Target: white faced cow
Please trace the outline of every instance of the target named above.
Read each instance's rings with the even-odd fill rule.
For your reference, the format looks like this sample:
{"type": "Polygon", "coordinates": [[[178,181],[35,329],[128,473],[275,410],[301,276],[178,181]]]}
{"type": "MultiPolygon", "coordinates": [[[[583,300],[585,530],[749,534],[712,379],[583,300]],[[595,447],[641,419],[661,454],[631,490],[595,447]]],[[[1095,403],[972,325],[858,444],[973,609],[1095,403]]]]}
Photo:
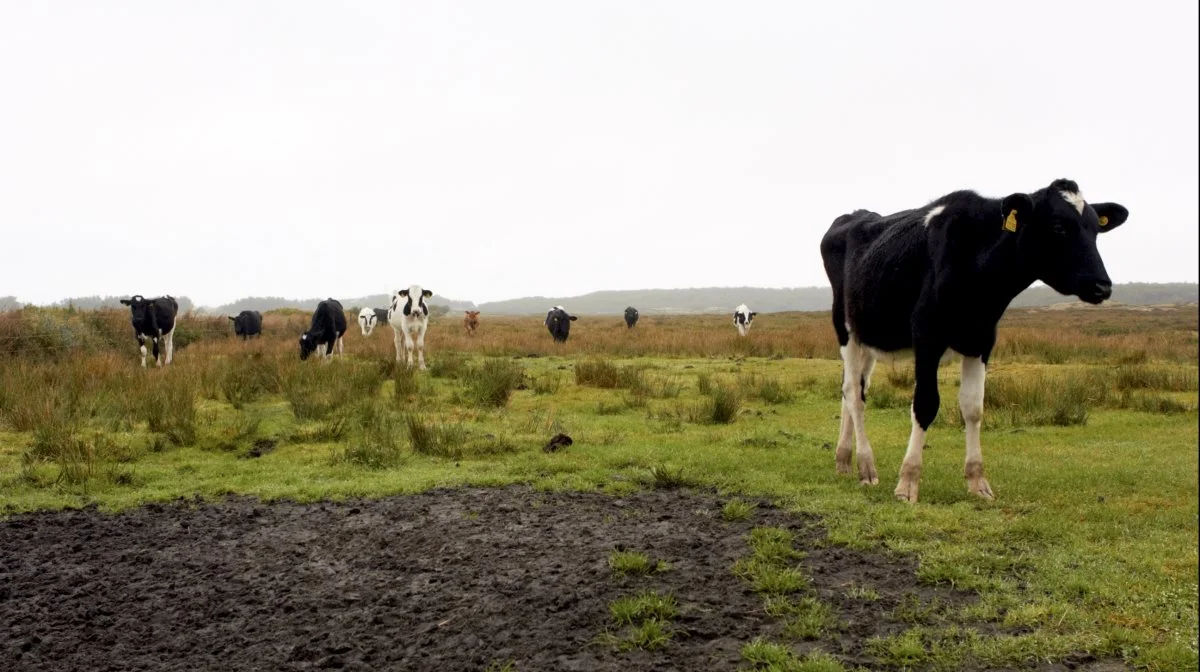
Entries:
{"type": "Polygon", "coordinates": [[[317,350],[322,362],[328,361],[335,349],[339,356],[343,355],[343,337],[347,327],[345,313],[341,303],[333,298],[329,298],[319,303],[312,317],[309,330],[302,335],[299,340],[301,360],[306,360],[311,353],[317,350]]]}
{"type": "Polygon", "coordinates": [[[397,363],[405,354],[407,366],[411,368],[413,364],[412,350],[414,346],[413,334],[416,334],[415,344],[418,352],[418,362],[420,371],[426,369],[424,357],[424,341],[428,323],[429,309],[424,300],[433,295],[432,291],[424,289],[418,285],[413,285],[409,289],[396,291],[393,295],[391,304],[388,310],[387,319],[393,330],[397,363]]]}
{"type": "Polygon", "coordinates": [[[376,326],[380,326],[388,324],[388,310],[380,308],[364,308],[359,312],[358,321],[363,336],[366,337],[370,336],[376,326]]]}
{"type": "Polygon", "coordinates": [[[156,366],[161,367],[164,363],[170,364],[173,358],[173,333],[179,304],[173,297],[169,296],[146,299],[140,295],[135,295],[129,299],[123,299],[119,302],[131,308],[131,320],[140,349],[142,368],[146,367],[146,358],[147,350],[145,344],[147,338],[151,338],[156,366]],[[163,346],[162,350],[164,357],[160,359],[160,340],[163,346]]]}
{"type": "Polygon", "coordinates": [[[862,209],[836,219],[821,241],[821,255],[833,289],[833,321],[844,363],[841,426],[836,455],[837,472],[851,472],[851,439],[855,443],[860,483],[878,484],[872,449],[865,433],[865,400],[877,355],[911,349],[915,358],[915,389],[911,409],[912,431],[894,495],[902,501],[917,502],[926,432],[940,409],[937,368],[948,349],[963,355],[959,404],[965,426],[965,476],[969,492],[988,500],[995,496],[984,474],[980,440],[986,366],[996,340],[997,324],[1012,299],[1038,279],[1057,291],[1096,305],[1111,297],[1112,285],[1096,245],[1097,236],[1121,226],[1129,212],[1117,203],[1085,203],[1076,182],[1060,179],[1033,193],[1015,193],[1002,199],[985,198],[972,191],[953,192],[923,207],[885,216],[862,209]]]}
{"type": "Polygon", "coordinates": [[[752,312],[745,304],[741,304],[735,310],[733,314],[733,322],[737,329],[740,336],[747,336],[750,330],[754,318],[758,312],[752,312]]]}

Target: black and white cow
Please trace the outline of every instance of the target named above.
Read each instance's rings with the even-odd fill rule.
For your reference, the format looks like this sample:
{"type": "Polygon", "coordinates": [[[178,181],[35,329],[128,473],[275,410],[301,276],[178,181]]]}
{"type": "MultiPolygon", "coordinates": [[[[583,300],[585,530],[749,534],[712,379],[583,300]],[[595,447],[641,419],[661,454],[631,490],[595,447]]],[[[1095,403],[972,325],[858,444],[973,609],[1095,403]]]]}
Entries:
{"type": "Polygon", "coordinates": [[[237,316],[230,316],[229,318],[233,323],[235,335],[239,336],[246,340],[251,336],[260,335],[262,331],[262,314],[258,311],[245,310],[240,312],[237,316]]]}
{"type": "Polygon", "coordinates": [[[624,314],[625,322],[628,328],[632,329],[637,323],[639,318],[639,314],[636,308],[630,306],[625,309],[624,314]]]}
{"type": "Polygon", "coordinates": [[[378,308],[364,308],[359,311],[358,321],[363,337],[370,336],[376,326],[388,325],[388,309],[378,308]]]}
{"type": "Polygon", "coordinates": [[[745,304],[741,304],[735,310],[733,314],[733,322],[737,329],[740,336],[746,336],[749,332],[754,318],[758,312],[752,312],[745,304]]]}
{"type": "Polygon", "coordinates": [[[547,327],[555,342],[564,343],[568,340],[570,329],[570,323],[577,320],[577,316],[569,315],[563,306],[554,306],[547,314],[544,324],[547,327]]]}
{"type": "Polygon", "coordinates": [[[424,289],[419,285],[413,285],[408,289],[395,291],[387,315],[387,321],[393,327],[396,361],[400,362],[403,354],[410,369],[413,364],[414,333],[416,334],[415,345],[418,352],[418,363],[420,371],[426,369],[424,354],[424,341],[428,325],[429,309],[424,300],[434,295],[431,290],[424,289]]]}
{"type": "Polygon", "coordinates": [[[344,353],[343,337],[347,327],[347,322],[342,304],[333,298],[329,298],[319,303],[312,317],[309,330],[302,335],[299,340],[301,360],[305,360],[316,350],[323,361],[328,361],[336,348],[339,357],[344,353]]]}
{"type": "Polygon", "coordinates": [[[915,358],[915,388],[911,410],[912,430],[894,496],[909,503],[917,501],[926,433],[939,411],[937,367],[949,350],[963,356],[959,404],[965,426],[965,475],[969,492],[989,500],[995,497],[983,469],[980,440],[986,366],[996,341],[997,324],[1012,299],[1038,279],[1057,291],[1096,305],[1111,297],[1112,286],[1096,244],[1097,235],[1118,228],[1128,217],[1127,209],[1115,203],[1086,203],[1075,181],[1061,179],[1038,191],[991,199],[970,191],[953,192],[922,207],[885,216],[862,209],[836,219],[821,241],[821,254],[833,291],[833,321],[844,363],[841,426],[836,455],[837,472],[851,472],[851,438],[855,442],[860,482],[872,485],[879,483],[872,450],[865,431],[865,402],[872,369],[879,354],[911,350],[915,358]]]}
{"type": "Polygon", "coordinates": [[[165,363],[170,364],[173,358],[173,332],[179,305],[173,297],[169,296],[146,299],[140,295],[135,295],[129,299],[123,299],[119,302],[131,308],[131,320],[140,349],[142,367],[146,367],[146,358],[147,350],[145,344],[147,338],[151,339],[156,366],[161,366],[165,363]],[[164,356],[160,360],[160,340],[163,346],[162,351],[164,356]]]}

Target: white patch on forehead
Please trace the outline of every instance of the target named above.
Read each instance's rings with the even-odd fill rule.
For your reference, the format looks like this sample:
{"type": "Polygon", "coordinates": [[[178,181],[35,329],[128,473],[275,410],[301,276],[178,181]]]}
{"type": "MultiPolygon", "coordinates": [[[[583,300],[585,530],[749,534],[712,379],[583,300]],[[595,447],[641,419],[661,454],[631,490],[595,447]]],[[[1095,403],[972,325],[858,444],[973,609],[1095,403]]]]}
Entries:
{"type": "Polygon", "coordinates": [[[1081,194],[1077,192],[1063,190],[1059,192],[1063,198],[1075,208],[1079,214],[1082,214],[1085,206],[1085,201],[1081,194]]]}
{"type": "Polygon", "coordinates": [[[925,216],[923,225],[928,227],[933,218],[934,218],[940,214],[945,210],[945,205],[938,205],[930,210],[925,216]]]}

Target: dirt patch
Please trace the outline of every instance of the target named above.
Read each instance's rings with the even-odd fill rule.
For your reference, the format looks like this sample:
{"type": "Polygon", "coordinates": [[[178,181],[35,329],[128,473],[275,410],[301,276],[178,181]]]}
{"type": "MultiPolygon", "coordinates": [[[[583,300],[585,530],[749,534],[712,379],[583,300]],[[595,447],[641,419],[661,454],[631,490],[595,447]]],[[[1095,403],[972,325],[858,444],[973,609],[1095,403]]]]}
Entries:
{"type": "Polygon", "coordinates": [[[710,670],[738,668],[741,646],[757,636],[778,637],[780,624],[764,613],[763,601],[729,571],[736,559],[749,553],[744,537],[753,526],[776,525],[794,531],[818,595],[833,606],[845,625],[820,645],[849,663],[870,662],[861,652],[865,639],[906,629],[903,605],[960,605],[968,595],[915,584],[914,561],[830,547],[817,520],[787,513],[761,502],[751,519],[728,523],[719,516],[724,501],[714,496],[676,491],[649,491],[618,498],[592,493],[547,493],[511,488],[441,490],[381,500],[310,504],[264,504],[244,497],[211,504],[151,505],[113,516],[93,510],[23,515],[0,522],[0,667],[11,669],[99,670],[384,669],[477,670],[513,662],[516,670],[710,670]],[[649,589],[672,592],[680,603],[679,631],[665,650],[622,652],[597,640],[610,627],[608,605],[618,597],[649,589]],[[637,550],[670,564],[670,570],[638,578],[615,579],[606,563],[613,548],[637,550]],[[845,596],[849,586],[871,588],[879,597],[869,602],[845,596]]]}

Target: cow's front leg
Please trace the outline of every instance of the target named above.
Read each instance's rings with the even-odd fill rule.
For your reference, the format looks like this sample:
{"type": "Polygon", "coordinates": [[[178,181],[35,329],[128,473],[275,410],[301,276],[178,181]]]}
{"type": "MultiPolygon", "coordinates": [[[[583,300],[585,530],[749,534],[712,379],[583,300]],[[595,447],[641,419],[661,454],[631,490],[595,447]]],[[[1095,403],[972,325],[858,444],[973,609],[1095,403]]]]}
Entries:
{"type": "Polygon", "coordinates": [[[984,474],[980,437],[985,387],[986,366],[980,357],[964,358],[962,366],[959,400],[959,404],[965,427],[966,446],[965,475],[969,492],[988,500],[994,499],[994,495],[984,474]]]}
{"type": "Polygon", "coordinates": [[[173,359],[173,330],[165,335],[165,349],[166,351],[165,356],[166,364],[171,364],[173,359]]]}
{"type": "Polygon", "coordinates": [[[406,358],[406,365],[408,368],[412,368],[414,361],[413,353],[414,343],[411,332],[407,329],[403,330],[406,358]]]}
{"type": "Polygon", "coordinates": [[[418,361],[420,370],[426,370],[426,367],[424,355],[424,343],[426,328],[419,329],[417,340],[418,361]]]}
{"type": "Polygon", "coordinates": [[[404,336],[401,329],[393,328],[395,353],[395,360],[398,364],[402,361],[402,357],[404,350],[404,336]]]}
{"type": "Polygon", "coordinates": [[[141,357],[141,364],[142,368],[146,368],[147,349],[145,342],[145,337],[139,334],[136,338],[139,344],[139,349],[141,357]]]}
{"type": "Polygon", "coordinates": [[[160,348],[161,332],[159,335],[152,338],[152,352],[156,366],[157,367],[161,367],[163,363],[160,357],[160,348]]]}
{"type": "Polygon", "coordinates": [[[917,502],[923,462],[923,453],[928,429],[936,417],[941,403],[937,385],[937,370],[944,348],[925,348],[919,347],[914,349],[915,363],[915,386],[912,405],[910,409],[911,427],[910,437],[904,459],[901,466],[898,484],[894,492],[897,499],[911,503],[917,502]]]}

